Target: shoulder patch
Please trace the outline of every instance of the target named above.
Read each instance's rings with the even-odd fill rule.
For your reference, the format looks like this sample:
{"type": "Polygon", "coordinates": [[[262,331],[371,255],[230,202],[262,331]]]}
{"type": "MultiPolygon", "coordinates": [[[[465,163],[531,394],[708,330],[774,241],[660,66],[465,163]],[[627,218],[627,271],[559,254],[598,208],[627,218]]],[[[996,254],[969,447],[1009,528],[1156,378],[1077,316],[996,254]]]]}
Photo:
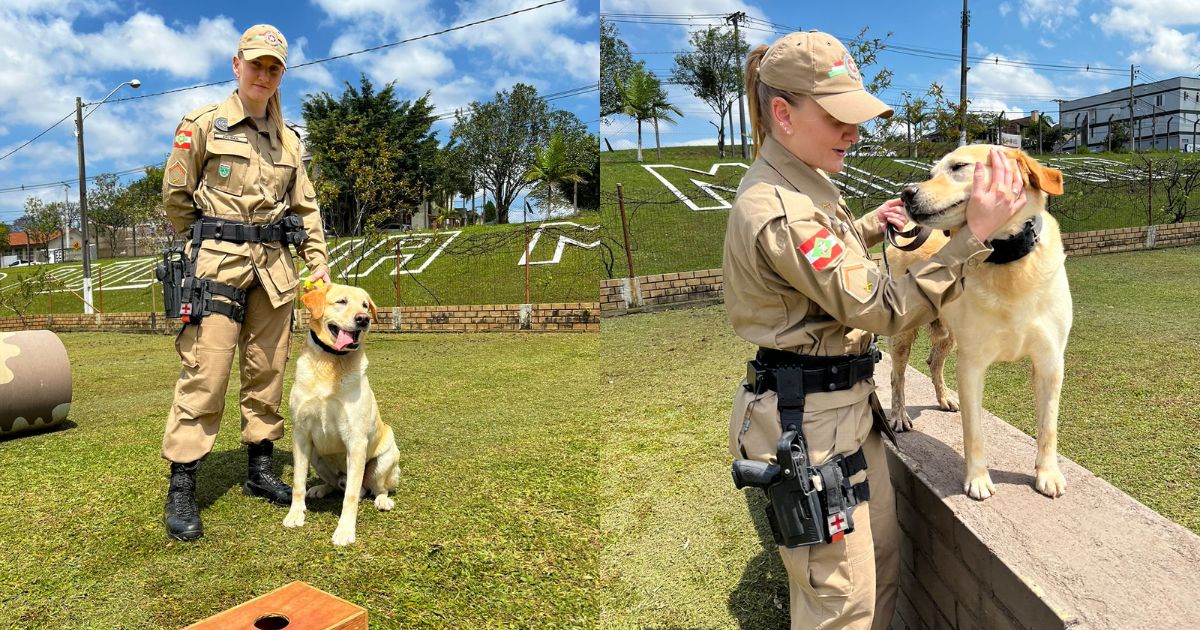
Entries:
{"type": "Polygon", "coordinates": [[[825,228],[821,228],[818,232],[797,247],[816,271],[821,271],[840,260],[845,250],[841,242],[825,228]]]}
{"type": "Polygon", "coordinates": [[[187,177],[187,171],[186,167],[181,160],[177,159],[167,168],[167,181],[169,185],[176,187],[181,187],[186,185],[187,177]]]}
{"type": "Polygon", "coordinates": [[[878,269],[874,264],[860,263],[854,263],[839,267],[840,280],[845,291],[853,298],[861,303],[866,303],[875,293],[878,283],[879,276],[878,269]]]}

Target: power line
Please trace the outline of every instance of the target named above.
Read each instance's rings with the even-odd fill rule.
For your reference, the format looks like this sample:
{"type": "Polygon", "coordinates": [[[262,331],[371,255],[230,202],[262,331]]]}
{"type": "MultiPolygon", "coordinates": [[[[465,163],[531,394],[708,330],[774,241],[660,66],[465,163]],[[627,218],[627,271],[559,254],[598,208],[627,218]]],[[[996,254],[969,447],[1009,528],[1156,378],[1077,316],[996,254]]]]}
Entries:
{"type": "Polygon", "coordinates": [[[0,161],[10,156],[26,146],[30,144],[56,127],[72,115],[74,112],[70,112],[58,121],[32,138],[21,145],[15,148],[3,156],[0,156],[0,161]]]}
{"type": "MultiPolygon", "coordinates": [[[[436,36],[538,9],[563,2],[567,0],[552,0],[538,5],[487,18],[399,41],[295,65],[292,69],[319,64],[379,50],[436,36]]],[[[110,100],[106,102],[113,103],[136,100],[226,84],[235,81],[236,79],[218,81],[172,89],[160,92],[136,95],[110,100]]],[[[0,161],[10,156],[44,135],[56,127],[71,116],[74,112],[69,113],[45,130],[1,157],[0,161]]]]}
{"type": "MultiPolygon", "coordinates": [[[[315,60],[292,66],[289,70],[328,62],[396,46],[444,34],[542,8],[567,1],[565,0],[552,0],[535,6],[525,8],[433,32],[398,41],[347,53],[315,60]]],[[[109,103],[135,100],[217,85],[233,81],[236,79],[230,79],[223,81],[210,83],[160,92],[126,97],[109,101],[109,103]]]]}

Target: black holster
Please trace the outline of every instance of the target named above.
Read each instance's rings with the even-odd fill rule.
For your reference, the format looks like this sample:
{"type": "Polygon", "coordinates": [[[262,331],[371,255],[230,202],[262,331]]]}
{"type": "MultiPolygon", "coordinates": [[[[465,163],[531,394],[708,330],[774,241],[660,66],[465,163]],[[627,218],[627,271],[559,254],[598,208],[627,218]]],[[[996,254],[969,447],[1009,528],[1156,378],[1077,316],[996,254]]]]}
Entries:
{"type": "Polygon", "coordinates": [[[873,375],[873,367],[880,355],[873,346],[867,354],[853,357],[813,358],[776,351],[760,351],[758,359],[748,363],[747,388],[757,394],[770,389],[776,391],[782,434],[777,444],[776,465],[750,460],[738,460],[733,463],[734,486],[740,489],[748,485],[762,488],[767,496],[766,514],[776,543],[790,548],[837,541],[854,530],[853,511],[855,506],[869,499],[869,484],[865,481],[852,485],[848,479],[868,466],[862,449],[847,457],[836,455],[821,465],[811,465],[802,426],[806,392],[845,390],[873,375]]]}

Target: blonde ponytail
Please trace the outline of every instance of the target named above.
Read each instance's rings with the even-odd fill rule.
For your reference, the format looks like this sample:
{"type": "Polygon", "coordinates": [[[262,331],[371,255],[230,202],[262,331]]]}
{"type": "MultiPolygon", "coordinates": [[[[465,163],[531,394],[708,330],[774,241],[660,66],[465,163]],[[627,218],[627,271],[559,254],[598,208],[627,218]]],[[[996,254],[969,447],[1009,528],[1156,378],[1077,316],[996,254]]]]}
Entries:
{"type": "Polygon", "coordinates": [[[766,120],[763,119],[763,105],[759,102],[758,91],[759,82],[758,77],[758,71],[763,57],[768,49],[768,45],[761,45],[751,51],[747,59],[745,75],[747,100],[750,111],[749,115],[754,145],[754,157],[756,158],[765,138],[767,131],[766,120]]]}
{"type": "Polygon", "coordinates": [[[299,152],[299,148],[298,141],[293,132],[285,126],[281,108],[280,98],[278,88],[273,95],[269,98],[267,108],[268,117],[274,122],[279,137],[285,152],[294,154],[299,152]]]}

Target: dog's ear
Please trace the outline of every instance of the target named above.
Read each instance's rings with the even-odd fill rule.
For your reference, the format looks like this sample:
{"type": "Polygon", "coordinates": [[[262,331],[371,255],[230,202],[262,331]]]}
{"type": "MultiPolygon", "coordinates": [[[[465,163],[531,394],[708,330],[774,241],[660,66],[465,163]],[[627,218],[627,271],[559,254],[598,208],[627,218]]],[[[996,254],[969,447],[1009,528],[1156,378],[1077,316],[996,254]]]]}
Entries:
{"type": "Polygon", "coordinates": [[[312,319],[318,319],[322,317],[325,305],[326,297],[328,290],[328,283],[323,283],[320,288],[314,289],[304,294],[301,299],[306,308],[310,311],[312,319]]]}
{"type": "Polygon", "coordinates": [[[1026,174],[1031,184],[1035,187],[1051,195],[1063,195],[1063,177],[1061,171],[1041,165],[1040,163],[1023,152],[1017,152],[1015,157],[1022,172],[1026,174]]]}
{"type": "Polygon", "coordinates": [[[379,319],[377,306],[373,300],[369,295],[368,298],[368,306],[373,320],[377,323],[380,321],[379,319]]]}

